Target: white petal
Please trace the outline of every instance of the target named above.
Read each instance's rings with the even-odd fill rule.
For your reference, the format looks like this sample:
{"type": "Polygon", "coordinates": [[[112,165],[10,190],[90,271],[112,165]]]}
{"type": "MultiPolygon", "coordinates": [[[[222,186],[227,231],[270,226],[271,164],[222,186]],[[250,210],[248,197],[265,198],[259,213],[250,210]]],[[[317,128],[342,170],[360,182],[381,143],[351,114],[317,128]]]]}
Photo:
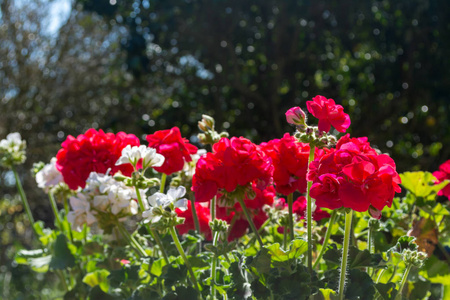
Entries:
{"type": "Polygon", "coordinates": [[[167,193],[168,196],[175,200],[182,198],[185,194],[186,193],[186,189],[184,186],[180,186],[175,189],[176,188],[170,188],[168,192],[167,193]]]}
{"type": "Polygon", "coordinates": [[[185,211],[187,210],[188,200],[185,198],[178,200],[174,203],[174,207],[177,208],[181,209],[179,210],[185,211]]]}

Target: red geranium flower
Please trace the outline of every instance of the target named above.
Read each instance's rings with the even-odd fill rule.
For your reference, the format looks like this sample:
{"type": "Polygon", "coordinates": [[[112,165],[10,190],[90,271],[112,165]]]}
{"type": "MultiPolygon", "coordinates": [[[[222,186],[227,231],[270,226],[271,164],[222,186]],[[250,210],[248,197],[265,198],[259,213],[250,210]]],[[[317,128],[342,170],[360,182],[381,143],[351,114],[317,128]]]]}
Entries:
{"type": "MultiPolygon", "coordinates": [[[[195,203],[195,206],[200,227],[200,231],[205,235],[205,239],[208,241],[212,240],[212,235],[211,230],[209,226],[210,218],[210,211],[208,207],[206,207],[199,203],[195,203]]],[[[177,208],[175,210],[178,216],[185,218],[184,223],[176,226],[178,230],[179,234],[186,234],[190,230],[195,230],[195,225],[192,213],[191,205],[188,206],[187,210],[183,211],[177,208]]]]}
{"type": "Polygon", "coordinates": [[[271,160],[259,147],[247,139],[242,137],[238,138],[234,137],[230,139],[226,138],[222,138],[218,143],[214,144],[212,153],[208,153],[200,158],[196,166],[196,170],[193,179],[193,184],[192,189],[195,193],[195,199],[199,202],[205,202],[210,200],[221,190],[222,193],[226,192],[230,193],[234,191],[238,186],[245,187],[254,182],[258,183],[258,187],[263,188],[270,182],[273,171],[271,160]]]}
{"type": "Polygon", "coordinates": [[[262,149],[271,157],[274,167],[273,179],[277,192],[287,196],[288,195],[296,191],[303,193],[306,191],[306,177],[308,162],[310,146],[307,144],[299,142],[293,137],[286,133],[282,139],[277,139],[261,144],[262,149]]]}
{"type": "Polygon", "coordinates": [[[318,127],[320,131],[329,132],[331,125],[336,128],[337,131],[341,132],[345,132],[350,125],[351,121],[349,115],[343,112],[343,107],[340,105],[336,105],[333,99],[327,99],[326,97],[318,95],[319,96],[314,97],[312,101],[307,101],[307,108],[310,113],[314,116],[319,119],[318,127]]]}
{"type": "Polygon", "coordinates": [[[62,144],[62,147],[57,154],[56,168],[62,173],[64,181],[71,189],[75,190],[79,187],[85,188],[86,180],[91,172],[106,173],[108,169],[111,169],[110,174],[114,174],[120,171],[127,176],[131,175],[134,167],[130,164],[125,164],[117,166],[115,164],[121,155],[122,149],[128,145],[135,146],[140,146],[139,139],[134,135],[121,132],[116,134],[110,133],[106,133],[102,130],[89,129],[85,134],[81,134],[76,138],[70,135],[67,138],[62,144]]]}
{"type": "Polygon", "coordinates": [[[311,189],[311,195],[316,201],[317,206],[332,209],[343,207],[347,207],[360,212],[368,211],[370,207],[374,216],[381,216],[376,212],[382,210],[386,205],[390,207],[395,193],[400,191],[399,185],[401,181],[396,169],[395,163],[388,155],[378,154],[368,143],[366,138],[352,139],[347,135],[338,141],[336,150],[326,154],[312,162],[310,166],[309,180],[313,181],[311,189]]]}
{"type": "Polygon", "coordinates": [[[157,152],[165,157],[164,164],[160,167],[153,168],[158,172],[168,175],[182,170],[185,162],[189,162],[192,160],[190,155],[197,153],[197,147],[189,143],[187,139],[183,138],[178,127],[174,127],[169,130],[162,130],[146,136],[150,148],[155,148],[157,152]]]}
{"type": "MultiPolygon", "coordinates": [[[[437,179],[438,180],[436,184],[440,183],[445,180],[450,180],[450,160],[448,160],[439,166],[439,170],[434,172],[433,174],[437,179]]],[[[447,197],[450,201],[450,184],[448,184],[442,189],[438,192],[438,195],[447,197]]]]}

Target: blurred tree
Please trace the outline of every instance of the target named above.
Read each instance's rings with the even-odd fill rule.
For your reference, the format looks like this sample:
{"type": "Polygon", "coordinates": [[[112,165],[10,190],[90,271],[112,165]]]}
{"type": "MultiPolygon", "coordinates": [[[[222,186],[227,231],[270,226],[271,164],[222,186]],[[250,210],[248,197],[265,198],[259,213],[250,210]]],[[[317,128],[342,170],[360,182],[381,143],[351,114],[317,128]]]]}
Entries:
{"type": "Polygon", "coordinates": [[[351,134],[355,136],[366,136],[383,151],[393,154],[401,170],[421,167],[432,170],[441,162],[450,156],[450,150],[441,146],[450,142],[450,131],[447,119],[449,112],[449,69],[447,56],[450,39],[448,25],[450,12],[448,0],[382,1],[286,1],[282,0],[260,1],[249,0],[219,1],[184,0],[124,1],[120,2],[81,0],[85,8],[127,26],[129,35],[122,48],[127,57],[127,66],[136,76],[143,77],[159,72],[168,78],[176,78],[184,83],[172,93],[172,108],[164,111],[162,117],[169,123],[186,123],[193,126],[195,122],[192,111],[202,110],[211,114],[233,134],[253,137],[260,141],[281,136],[288,128],[283,119],[285,110],[294,105],[305,106],[305,101],[319,93],[343,103],[352,118],[351,134]],[[115,13],[111,14],[111,6],[115,6],[115,13]]]}

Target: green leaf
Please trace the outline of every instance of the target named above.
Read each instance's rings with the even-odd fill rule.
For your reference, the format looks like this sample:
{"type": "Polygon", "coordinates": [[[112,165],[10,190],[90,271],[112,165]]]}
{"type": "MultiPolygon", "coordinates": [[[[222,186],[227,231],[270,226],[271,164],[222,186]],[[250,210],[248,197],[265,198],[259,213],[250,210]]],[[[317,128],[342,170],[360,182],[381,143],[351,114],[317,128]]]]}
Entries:
{"type": "Polygon", "coordinates": [[[409,295],[409,299],[412,300],[418,300],[425,299],[427,294],[431,287],[431,282],[422,278],[419,277],[417,281],[414,282],[413,287],[410,294],[409,295]]]}
{"type": "Polygon", "coordinates": [[[398,291],[395,284],[391,282],[387,283],[376,283],[375,286],[376,289],[382,298],[382,299],[387,300],[395,299],[396,295],[397,295],[398,291]]]}
{"type": "Polygon", "coordinates": [[[64,234],[58,235],[54,246],[52,258],[50,264],[50,268],[55,269],[65,269],[69,267],[73,267],[75,264],[75,258],[69,249],[67,244],[67,240],[64,234]]]}
{"type": "Polygon", "coordinates": [[[438,180],[429,172],[405,172],[400,175],[402,181],[401,185],[412,193],[417,197],[421,197],[425,199],[429,198],[431,196],[435,196],[437,193],[439,191],[446,186],[449,182],[447,181],[437,184],[434,183],[438,180]]]}
{"type": "Polygon", "coordinates": [[[85,275],[82,281],[91,287],[99,286],[103,292],[107,292],[109,288],[108,277],[110,273],[108,270],[102,269],[101,270],[97,270],[93,272],[89,273],[85,275]]]}
{"type": "MultiPolygon", "coordinates": [[[[386,262],[382,258],[381,254],[371,254],[367,249],[363,250],[360,250],[354,246],[350,246],[349,251],[349,259],[348,264],[350,269],[368,267],[378,267],[383,266],[386,262]]],[[[340,265],[341,258],[342,254],[340,250],[338,250],[336,245],[334,244],[329,246],[329,249],[325,253],[323,257],[326,260],[336,265],[340,265]]]]}
{"type": "Polygon", "coordinates": [[[250,257],[247,259],[247,263],[249,267],[251,267],[255,268],[258,273],[261,274],[265,274],[269,273],[271,265],[271,255],[269,250],[264,247],[259,252],[254,258],[250,257]]]}
{"type": "Polygon", "coordinates": [[[388,252],[394,252],[401,253],[405,250],[407,249],[410,250],[415,251],[418,249],[418,245],[414,242],[416,238],[415,237],[407,236],[401,236],[397,241],[396,245],[389,249],[388,252]]]}
{"type": "Polygon", "coordinates": [[[288,251],[284,251],[281,247],[279,243],[277,243],[267,246],[263,246],[269,251],[271,255],[271,260],[273,261],[282,262],[298,258],[304,253],[308,250],[308,245],[306,241],[299,239],[298,239],[291,242],[290,246],[288,251]]]}
{"type": "Polygon", "coordinates": [[[333,300],[338,299],[338,297],[337,292],[331,289],[321,289],[323,288],[319,289],[320,292],[323,297],[323,300],[333,300]]]}
{"type": "Polygon", "coordinates": [[[373,299],[375,292],[374,284],[370,276],[365,272],[361,271],[358,269],[352,269],[347,273],[347,277],[348,283],[345,292],[345,299],[353,300],[366,299],[373,299]]]}
{"type": "Polygon", "coordinates": [[[162,268],[166,266],[166,262],[164,258],[161,258],[155,261],[151,264],[150,273],[158,277],[161,276],[163,270],[164,269],[162,268]]]}
{"type": "Polygon", "coordinates": [[[108,294],[101,289],[102,288],[98,286],[94,286],[89,293],[89,295],[88,299],[91,300],[97,300],[101,299],[102,300],[118,300],[122,298],[108,294]]]}

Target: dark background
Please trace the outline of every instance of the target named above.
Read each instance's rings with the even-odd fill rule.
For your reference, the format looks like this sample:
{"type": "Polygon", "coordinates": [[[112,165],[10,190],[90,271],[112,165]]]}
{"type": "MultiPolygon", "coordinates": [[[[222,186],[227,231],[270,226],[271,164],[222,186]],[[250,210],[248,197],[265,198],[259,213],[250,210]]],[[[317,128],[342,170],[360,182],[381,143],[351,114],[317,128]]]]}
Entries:
{"type": "MultiPolygon", "coordinates": [[[[399,172],[410,170],[436,170],[441,163],[450,158],[450,63],[448,57],[450,46],[450,2],[446,0],[370,1],[305,1],[283,0],[261,1],[239,0],[220,1],[174,0],[146,1],[96,0],[71,2],[72,10],[55,32],[46,32],[49,8],[54,1],[22,1],[0,0],[0,139],[8,133],[18,131],[28,143],[28,160],[20,169],[36,219],[45,220],[48,227],[53,225],[46,195],[36,189],[29,171],[34,161],[48,162],[57,152],[61,143],[69,134],[75,136],[92,127],[108,131],[133,133],[143,139],[147,133],[178,126],[193,143],[198,130],[196,124],[204,112],[216,118],[218,130],[227,130],[231,135],[248,137],[257,143],[281,136],[294,130],[285,122],[284,112],[292,106],[306,107],[306,101],[318,94],[335,99],[351,117],[352,124],[348,132],[353,136],[368,136],[371,143],[394,158],[399,172]]],[[[25,269],[10,263],[14,251],[22,246],[31,247],[31,234],[28,230],[10,173],[2,169],[0,175],[1,194],[0,211],[1,252],[0,263],[0,285],[4,298],[19,298],[34,289],[25,269]]]]}

